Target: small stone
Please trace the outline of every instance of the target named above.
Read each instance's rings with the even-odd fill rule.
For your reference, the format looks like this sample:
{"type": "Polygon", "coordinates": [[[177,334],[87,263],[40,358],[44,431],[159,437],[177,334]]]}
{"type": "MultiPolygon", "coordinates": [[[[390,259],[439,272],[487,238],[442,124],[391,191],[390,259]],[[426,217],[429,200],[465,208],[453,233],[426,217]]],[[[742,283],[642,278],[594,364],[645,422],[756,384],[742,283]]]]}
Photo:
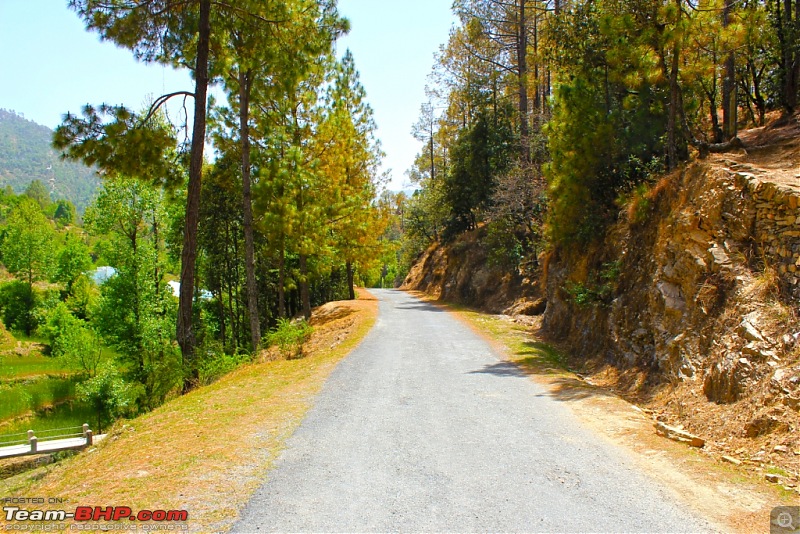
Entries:
{"type": "Polygon", "coordinates": [[[655,424],[657,434],[661,435],[671,440],[689,444],[691,446],[701,448],[705,446],[705,440],[689,433],[679,428],[669,426],[660,422],[655,424]]]}
{"type": "Polygon", "coordinates": [[[740,326],[741,330],[741,335],[750,341],[764,342],[764,338],[757,328],[753,325],[751,321],[747,319],[742,321],[740,326]]]}
{"type": "Polygon", "coordinates": [[[742,464],[743,463],[739,460],[730,456],[723,456],[721,457],[722,461],[733,464],[738,466],[742,464]]]}
{"type": "Polygon", "coordinates": [[[778,445],[773,448],[773,452],[784,454],[787,454],[789,451],[788,447],[782,445],[778,445]]]}
{"type": "Polygon", "coordinates": [[[765,477],[766,480],[772,483],[777,483],[780,481],[780,477],[778,475],[774,474],[766,474],[765,477]]]}

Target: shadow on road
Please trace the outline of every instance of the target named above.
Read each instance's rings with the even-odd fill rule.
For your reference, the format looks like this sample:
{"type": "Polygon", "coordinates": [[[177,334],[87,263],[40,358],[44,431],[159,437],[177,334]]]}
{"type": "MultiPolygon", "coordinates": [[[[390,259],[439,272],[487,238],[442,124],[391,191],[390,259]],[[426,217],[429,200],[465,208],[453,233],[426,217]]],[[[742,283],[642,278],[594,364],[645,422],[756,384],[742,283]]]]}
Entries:
{"type": "Polygon", "coordinates": [[[479,370],[469,372],[469,374],[487,374],[505,377],[519,377],[523,378],[528,376],[528,374],[518,366],[510,362],[499,362],[494,364],[488,365],[479,370]]]}
{"type": "Polygon", "coordinates": [[[487,365],[483,369],[472,371],[468,374],[488,374],[501,377],[525,378],[531,376],[545,377],[549,383],[548,391],[537,395],[537,397],[550,397],[560,401],[566,402],[595,397],[612,397],[614,394],[599,387],[589,384],[572,374],[566,366],[564,356],[551,346],[541,342],[523,342],[515,353],[516,361],[501,361],[487,365]]]}
{"type": "Polygon", "coordinates": [[[591,385],[577,378],[560,377],[552,380],[548,392],[544,394],[536,395],[539,397],[550,397],[560,401],[568,402],[590,398],[607,397],[617,397],[614,394],[599,387],[591,385]]]}
{"type": "Polygon", "coordinates": [[[446,311],[446,310],[436,306],[422,302],[407,304],[403,304],[395,306],[396,309],[403,310],[412,310],[434,312],[442,313],[446,311]]]}

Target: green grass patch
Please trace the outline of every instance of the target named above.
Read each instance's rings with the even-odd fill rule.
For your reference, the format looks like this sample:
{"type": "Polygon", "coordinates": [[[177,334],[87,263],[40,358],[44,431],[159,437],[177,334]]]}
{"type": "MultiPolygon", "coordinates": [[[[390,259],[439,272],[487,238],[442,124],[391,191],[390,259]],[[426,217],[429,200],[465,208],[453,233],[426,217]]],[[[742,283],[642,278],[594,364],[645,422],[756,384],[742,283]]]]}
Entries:
{"type": "Polygon", "coordinates": [[[15,418],[40,409],[58,404],[75,396],[76,378],[51,377],[43,379],[32,380],[0,385],[0,421],[15,418]]]}
{"type": "Polygon", "coordinates": [[[480,331],[486,334],[492,339],[505,347],[510,360],[530,372],[539,374],[556,375],[563,375],[568,374],[568,358],[551,345],[535,339],[527,328],[512,322],[505,316],[488,315],[484,313],[459,307],[447,305],[480,331]]]}
{"type": "Polygon", "coordinates": [[[22,419],[18,419],[8,423],[0,424],[0,441],[6,441],[2,436],[22,434],[32,429],[38,434],[59,429],[80,427],[83,423],[88,423],[93,430],[95,427],[96,415],[90,406],[76,401],[70,401],[57,405],[50,409],[40,410],[31,417],[22,419]]]}
{"type": "Polygon", "coordinates": [[[788,477],[786,478],[793,476],[789,472],[779,467],[774,466],[770,466],[766,468],[766,473],[768,474],[772,474],[784,477],[788,477]]]}
{"type": "Polygon", "coordinates": [[[55,358],[49,357],[36,352],[32,352],[26,355],[8,354],[0,357],[0,382],[9,379],[31,377],[38,375],[62,374],[70,371],[62,362],[55,358]]]}

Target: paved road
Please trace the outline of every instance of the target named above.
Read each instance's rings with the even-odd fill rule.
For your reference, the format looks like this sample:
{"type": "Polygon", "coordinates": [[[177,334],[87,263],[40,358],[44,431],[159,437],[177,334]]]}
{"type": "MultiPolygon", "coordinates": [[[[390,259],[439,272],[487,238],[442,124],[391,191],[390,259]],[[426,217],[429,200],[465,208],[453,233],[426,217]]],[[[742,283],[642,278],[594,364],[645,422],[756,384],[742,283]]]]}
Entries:
{"type": "Polygon", "coordinates": [[[632,460],[622,451],[593,436],[565,406],[511,366],[498,360],[488,345],[453,317],[400,291],[375,291],[381,303],[377,325],[357,350],[339,365],[263,485],[249,503],[233,531],[345,531],[456,531],[460,532],[535,531],[710,531],[711,525],[691,515],[670,493],[636,471],[632,460]]]}

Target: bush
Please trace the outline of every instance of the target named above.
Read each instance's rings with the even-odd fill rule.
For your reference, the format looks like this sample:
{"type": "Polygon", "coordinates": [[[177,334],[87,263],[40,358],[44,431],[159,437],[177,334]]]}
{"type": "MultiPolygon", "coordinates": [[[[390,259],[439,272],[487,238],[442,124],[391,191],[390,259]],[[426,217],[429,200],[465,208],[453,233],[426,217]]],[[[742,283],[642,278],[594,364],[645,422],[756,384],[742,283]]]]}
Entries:
{"type": "Polygon", "coordinates": [[[504,220],[494,221],[488,225],[488,231],[484,242],[487,246],[489,250],[488,259],[488,265],[493,266],[511,269],[518,271],[525,254],[525,247],[523,242],[508,222],[504,220]]]}
{"type": "Polygon", "coordinates": [[[222,343],[215,341],[208,341],[198,348],[199,360],[198,369],[200,385],[207,385],[212,383],[218,379],[231,372],[240,366],[251,361],[248,355],[239,353],[233,354],[228,354],[224,352],[222,343]]]}
{"type": "Polygon", "coordinates": [[[279,319],[277,326],[270,331],[266,338],[268,346],[277,346],[284,358],[289,359],[302,356],[302,351],[303,345],[310,337],[314,329],[304,320],[294,323],[287,319],[279,319]]]}
{"type": "Polygon", "coordinates": [[[567,282],[563,289],[571,298],[574,303],[580,307],[586,307],[596,305],[604,305],[610,302],[616,288],[616,284],[621,272],[621,262],[616,261],[603,264],[601,271],[590,277],[590,281],[586,284],[571,282],[567,282]]]}
{"type": "Polygon", "coordinates": [[[78,385],[77,390],[80,399],[91,405],[97,415],[97,432],[101,433],[104,426],[108,426],[118,417],[136,414],[137,400],[143,393],[141,385],[128,383],[123,379],[115,366],[109,362],[101,366],[96,376],[78,385]]]}
{"type": "Polygon", "coordinates": [[[38,301],[36,292],[26,283],[19,281],[11,281],[0,286],[0,308],[3,322],[8,329],[25,332],[28,336],[36,329],[39,323],[37,316],[34,312],[38,301]]]}

